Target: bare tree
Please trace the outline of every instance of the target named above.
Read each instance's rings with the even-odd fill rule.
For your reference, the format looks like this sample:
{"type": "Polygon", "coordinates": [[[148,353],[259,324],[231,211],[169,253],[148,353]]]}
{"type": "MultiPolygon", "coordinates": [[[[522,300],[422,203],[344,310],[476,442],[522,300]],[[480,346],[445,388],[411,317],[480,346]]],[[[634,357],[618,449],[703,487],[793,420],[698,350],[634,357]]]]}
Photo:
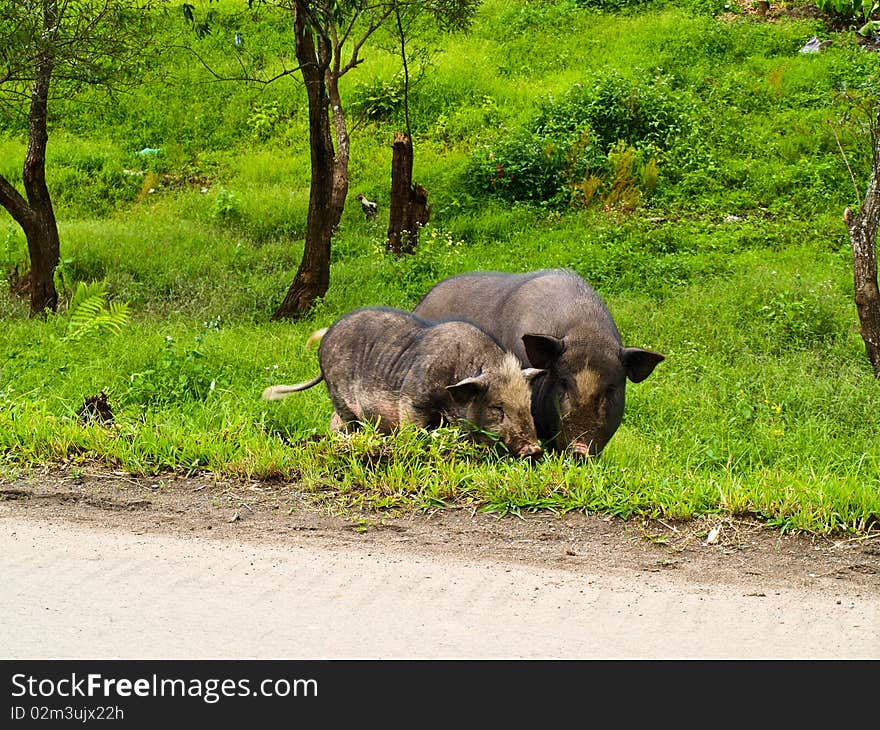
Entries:
{"type": "Polygon", "coordinates": [[[403,74],[403,97],[405,133],[395,132],[392,148],[391,185],[389,208],[389,222],[386,243],[386,249],[396,254],[412,253],[418,242],[420,228],[428,222],[430,215],[430,208],[427,203],[428,191],[420,185],[413,186],[413,152],[409,97],[411,84],[407,43],[410,36],[410,26],[404,23],[404,15],[397,6],[395,12],[395,23],[403,74]]]}
{"type": "Polygon", "coordinates": [[[60,242],[56,218],[46,180],[46,150],[48,145],[50,101],[55,94],[69,94],[83,84],[102,86],[109,89],[126,83],[147,52],[145,29],[150,23],[148,11],[157,0],[4,0],[0,5],[0,93],[3,101],[26,109],[28,132],[28,143],[22,171],[23,192],[0,174],[0,204],[22,228],[27,241],[30,264],[28,283],[31,317],[56,310],[58,302],[54,273],[60,259],[60,242]]]}
{"type": "Polygon", "coordinates": [[[413,182],[414,155],[412,126],[410,116],[410,92],[413,81],[410,67],[413,56],[421,61],[416,80],[424,74],[434,45],[430,39],[435,36],[432,25],[438,26],[441,31],[461,31],[469,27],[481,0],[444,0],[440,2],[404,5],[398,3],[394,10],[394,33],[403,73],[403,102],[405,133],[396,132],[392,146],[391,185],[389,208],[389,222],[385,249],[399,255],[413,252],[419,241],[419,230],[429,221],[431,208],[428,202],[428,192],[422,185],[413,182]]]}

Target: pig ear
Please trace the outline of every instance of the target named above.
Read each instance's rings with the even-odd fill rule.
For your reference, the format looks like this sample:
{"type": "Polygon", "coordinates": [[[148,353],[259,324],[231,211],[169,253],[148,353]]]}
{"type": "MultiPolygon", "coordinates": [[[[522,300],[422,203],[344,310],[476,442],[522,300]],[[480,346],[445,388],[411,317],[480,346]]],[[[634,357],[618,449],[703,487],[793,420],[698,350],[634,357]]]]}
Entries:
{"type": "Polygon", "coordinates": [[[541,334],[524,334],[522,337],[529,363],[536,368],[551,369],[564,349],[562,340],[554,336],[541,334]]]}
{"type": "Polygon", "coordinates": [[[652,351],[628,347],[621,350],[621,359],[624,366],[627,377],[633,382],[637,383],[642,381],[648,377],[653,371],[656,366],[665,359],[664,355],[652,351]]]}
{"type": "Polygon", "coordinates": [[[446,389],[456,403],[465,403],[473,399],[488,389],[488,382],[484,374],[479,376],[466,378],[454,384],[446,386],[446,389]]]}
{"type": "Polygon", "coordinates": [[[537,377],[546,373],[547,372],[545,369],[531,368],[522,368],[522,373],[527,382],[530,382],[537,377]]]}

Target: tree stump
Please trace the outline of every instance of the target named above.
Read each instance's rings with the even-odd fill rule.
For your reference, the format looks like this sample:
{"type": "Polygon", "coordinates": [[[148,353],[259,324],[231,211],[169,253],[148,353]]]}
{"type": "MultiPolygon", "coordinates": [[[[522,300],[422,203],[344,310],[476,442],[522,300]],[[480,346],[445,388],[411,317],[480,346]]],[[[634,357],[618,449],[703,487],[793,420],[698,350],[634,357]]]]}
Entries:
{"type": "Polygon", "coordinates": [[[428,194],[424,187],[412,183],[413,155],[412,142],[408,136],[396,131],[392,148],[391,193],[389,207],[389,222],[386,249],[398,255],[413,252],[418,242],[420,228],[426,224],[430,217],[430,207],[427,202],[428,194]]]}

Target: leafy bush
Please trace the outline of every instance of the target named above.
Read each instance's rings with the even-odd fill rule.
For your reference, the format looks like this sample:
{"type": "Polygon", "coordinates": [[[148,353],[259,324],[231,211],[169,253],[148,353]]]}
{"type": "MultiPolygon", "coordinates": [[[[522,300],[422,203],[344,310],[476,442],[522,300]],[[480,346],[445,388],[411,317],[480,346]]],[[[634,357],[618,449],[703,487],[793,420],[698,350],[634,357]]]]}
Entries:
{"type": "Polygon", "coordinates": [[[576,140],[567,146],[560,146],[533,133],[520,132],[494,149],[485,148],[472,156],[468,172],[468,181],[474,192],[493,195],[512,202],[526,202],[553,207],[587,207],[600,200],[603,210],[630,213],[636,209],[644,194],[652,192],[657,185],[659,170],[656,156],[648,152],[641,153],[621,140],[604,155],[597,145],[591,144],[591,137],[588,129],[576,140]]]}
{"type": "Polygon", "coordinates": [[[484,148],[473,155],[469,171],[469,183],[475,191],[496,195],[506,200],[539,203],[550,201],[559,193],[562,185],[562,174],[565,162],[565,150],[552,141],[528,130],[518,130],[493,148],[484,148]]]}
{"type": "Polygon", "coordinates": [[[603,209],[607,212],[626,214],[632,213],[638,206],[644,193],[651,193],[656,187],[659,175],[656,157],[652,156],[646,158],[621,140],[608,152],[606,165],[595,166],[605,174],[594,174],[592,167],[578,175],[577,169],[583,165],[581,158],[575,156],[573,160],[574,164],[566,170],[568,181],[567,186],[570,197],[570,205],[574,207],[587,207],[595,200],[601,201],[603,209]]]}
{"type": "Polygon", "coordinates": [[[391,80],[376,79],[371,82],[356,86],[353,90],[351,101],[351,108],[355,113],[373,121],[392,121],[403,105],[404,94],[403,81],[402,77],[395,75],[391,80]]]}
{"type": "Polygon", "coordinates": [[[621,139],[638,148],[653,147],[664,148],[681,133],[686,126],[687,114],[680,100],[681,94],[672,88],[672,80],[661,76],[650,79],[648,84],[639,85],[612,70],[572,87],[559,99],[551,97],[543,103],[533,125],[534,131],[542,136],[564,141],[588,128],[598,147],[605,153],[621,139]]]}
{"type": "MultiPolygon", "coordinates": [[[[610,11],[620,11],[630,9],[639,9],[651,5],[663,5],[665,0],[576,0],[577,5],[586,8],[595,8],[610,11]]],[[[676,4],[684,7],[692,12],[697,12],[711,14],[719,13],[725,11],[733,11],[739,8],[730,0],[685,0],[676,4]]]]}
{"type": "Polygon", "coordinates": [[[846,18],[861,18],[866,21],[869,20],[871,15],[880,8],[880,3],[874,2],[874,0],[816,0],[816,6],[824,12],[846,18]]]}
{"type": "Polygon", "coordinates": [[[681,102],[676,100],[668,81],[658,78],[652,86],[638,86],[612,70],[596,76],[591,83],[577,84],[558,99],[552,97],[546,100],[528,127],[516,130],[495,145],[478,150],[472,157],[466,176],[473,193],[494,195],[506,200],[563,206],[585,207],[600,199],[604,209],[632,213],[644,193],[652,192],[659,180],[658,153],[687,131],[689,114],[681,102]]]}
{"type": "Polygon", "coordinates": [[[609,11],[620,11],[626,9],[638,9],[653,4],[660,4],[654,0],[576,0],[576,4],[581,7],[588,8],[594,8],[609,11]]]}
{"type": "Polygon", "coordinates": [[[217,188],[215,197],[211,207],[211,216],[216,219],[226,222],[237,220],[241,218],[241,204],[239,198],[235,193],[221,186],[217,188]]]}
{"type": "Polygon", "coordinates": [[[254,136],[261,141],[265,141],[271,138],[275,134],[277,127],[288,117],[281,109],[277,102],[270,102],[265,104],[255,103],[249,118],[248,123],[254,136]]]}

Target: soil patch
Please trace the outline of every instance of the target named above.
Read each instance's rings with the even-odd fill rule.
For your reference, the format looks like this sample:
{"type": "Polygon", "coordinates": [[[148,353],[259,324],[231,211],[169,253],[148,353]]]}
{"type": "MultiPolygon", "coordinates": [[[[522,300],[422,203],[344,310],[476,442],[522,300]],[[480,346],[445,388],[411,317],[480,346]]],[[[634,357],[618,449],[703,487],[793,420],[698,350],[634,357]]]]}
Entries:
{"type": "Polygon", "coordinates": [[[726,584],[796,585],[807,586],[832,581],[837,588],[875,592],[880,586],[880,532],[853,538],[785,534],[754,521],[710,517],[682,523],[636,519],[626,521],[601,515],[537,513],[500,517],[460,507],[394,515],[338,510],[320,504],[293,484],[222,479],[211,475],[142,477],[95,468],[73,470],[56,468],[0,478],[0,511],[58,523],[71,522],[138,534],[161,533],[243,542],[300,545],[305,541],[324,547],[374,546],[411,555],[453,554],[462,558],[497,563],[522,563],[575,571],[600,571],[610,574],[669,573],[685,583],[726,584]]]}

